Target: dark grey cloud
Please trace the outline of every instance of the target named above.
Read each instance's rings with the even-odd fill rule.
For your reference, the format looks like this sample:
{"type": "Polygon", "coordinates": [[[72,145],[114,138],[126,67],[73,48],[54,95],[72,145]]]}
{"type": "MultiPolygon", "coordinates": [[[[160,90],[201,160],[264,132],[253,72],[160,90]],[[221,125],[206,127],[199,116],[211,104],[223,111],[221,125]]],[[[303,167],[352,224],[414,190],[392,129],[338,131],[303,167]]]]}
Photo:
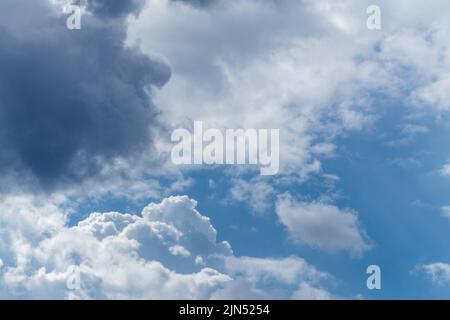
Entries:
{"type": "MultiPolygon", "coordinates": [[[[104,164],[118,157],[130,157],[151,145],[150,127],[155,126],[155,115],[158,111],[152,102],[149,94],[153,87],[163,86],[170,78],[170,70],[164,63],[151,59],[135,48],[125,48],[126,27],[123,22],[105,21],[94,16],[82,16],[82,30],[67,30],[65,24],[66,16],[53,12],[45,1],[3,0],[0,4],[0,148],[0,174],[15,172],[19,174],[31,174],[44,186],[49,187],[68,182],[76,182],[83,178],[97,174],[104,164]],[[25,8],[31,11],[31,20],[23,24],[16,23],[25,8]]],[[[121,9],[128,13],[134,12],[137,1],[125,1],[129,6],[118,5],[118,1],[107,1],[91,0],[93,12],[118,16],[121,9]]]]}

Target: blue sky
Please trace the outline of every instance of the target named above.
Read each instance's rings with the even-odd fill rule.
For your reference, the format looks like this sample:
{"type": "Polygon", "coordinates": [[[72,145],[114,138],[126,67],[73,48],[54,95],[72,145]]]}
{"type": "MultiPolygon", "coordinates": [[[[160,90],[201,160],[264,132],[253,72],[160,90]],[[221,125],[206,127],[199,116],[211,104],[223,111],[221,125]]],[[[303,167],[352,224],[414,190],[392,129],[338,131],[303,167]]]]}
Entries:
{"type": "Polygon", "coordinates": [[[321,0],[222,0],[200,1],[176,0],[73,1],[81,8],[80,29],[69,30],[66,25],[65,1],[53,0],[3,0],[0,6],[0,158],[0,299],[101,299],[447,299],[450,293],[449,200],[450,175],[449,124],[450,45],[447,1],[391,1],[321,0]],[[175,165],[171,159],[171,133],[178,128],[192,129],[193,121],[202,121],[206,129],[280,129],[280,169],[277,175],[261,176],[258,167],[245,165],[175,165]],[[381,266],[381,290],[368,290],[366,267],[381,266]],[[380,8],[380,30],[367,28],[367,6],[374,4],[380,8]],[[17,17],[29,13],[27,24],[17,17]]]}

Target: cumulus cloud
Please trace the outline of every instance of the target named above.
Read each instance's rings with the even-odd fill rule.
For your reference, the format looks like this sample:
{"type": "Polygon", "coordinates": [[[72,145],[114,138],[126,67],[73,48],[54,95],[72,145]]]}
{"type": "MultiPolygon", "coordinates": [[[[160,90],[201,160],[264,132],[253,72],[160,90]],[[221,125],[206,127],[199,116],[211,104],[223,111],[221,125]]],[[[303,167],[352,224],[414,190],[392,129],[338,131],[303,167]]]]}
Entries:
{"type": "Polygon", "coordinates": [[[78,181],[101,172],[105,165],[119,158],[129,158],[145,149],[149,149],[152,142],[151,130],[156,126],[155,115],[157,111],[149,96],[152,90],[166,83],[170,75],[169,67],[163,62],[150,58],[135,47],[126,47],[124,43],[126,36],[126,25],[123,20],[105,21],[98,19],[99,15],[129,13],[138,1],[88,1],[88,7],[94,14],[82,16],[82,30],[68,30],[60,7],[43,0],[30,2],[21,0],[15,1],[5,0],[0,5],[0,131],[0,145],[2,152],[0,159],[0,171],[11,176],[13,172],[34,177],[41,185],[48,186],[67,181],[78,181]],[[17,20],[25,12],[30,12],[30,17],[25,25],[12,21],[12,17],[17,20]]]}
{"type": "Polygon", "coordinates": [[[169,299],[182,298],[186,299],[233,298],[239,288],[241,298],[266,298],[270,297],[293,298],[299,283],[304,282],[320,291],[324,282],[332,280],[329,275],[319,271],[302,259],[297,257],[275,259],[236,257],[227,242],[217,240],[217,232],[208,218],[202,215],[195,209],[197,203],[185,196],[165,198],[160,204],[150,204],[138,215],[115,212],[93,213],[73,226],[67,226],[67,218],[72,211],[65,198],[55,198],[44,200],[28,196],[7,197],[1,202],[0,235],[0,255],[2,262],[0,269],[0,298],[14,298],[87,299],[156,298],[169,299]],[[66,283],[75,275],[79,275],[80,287],[73,290],[66,283]],[[246,291],[241,289],[245,282],[246,291]]]}
{"type": "Polygon", "coordinates": [[[281,222],[286,228],[291,238],[297,243],[303,245],[307,245],[327,251],[334,252],[341,250],[346,250],[357,253],[362,253],[370,248],[365,239],[364,234],[360,227],[358,217],[354,211],[346,209],[340,209],[335,206],[319,202],[299,202],[295,200],[289,195],[284,195],[279,198],[276,205],[276,211],[281,222]]]}

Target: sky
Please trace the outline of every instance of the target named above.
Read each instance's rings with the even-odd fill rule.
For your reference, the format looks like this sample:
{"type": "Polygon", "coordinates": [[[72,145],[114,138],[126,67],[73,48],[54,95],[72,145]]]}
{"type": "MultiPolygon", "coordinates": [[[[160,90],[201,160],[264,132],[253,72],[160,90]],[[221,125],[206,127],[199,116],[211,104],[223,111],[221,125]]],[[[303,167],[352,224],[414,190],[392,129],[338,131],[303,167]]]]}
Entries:
{"type": "Polygon", "coordinates": [[[450,197],[450,149],[447,142],[450,134],[450,4],[445,0],[415,1],[352,0],[155,0],[0,0],[0,241],[0,299],[448,299],[450,295],[450,197]],[[192,131],[195,121],[201,121],[206,129],[278,129],[280,166],[276,175],[261,175],[258,165],[176,165],[171,158],[173,131],[180,128],[192,131]],[[67,3],[80,7],[80,28],[68,29],[67,3]],[[369,289],[367,267],[379,266],[381,288],[369,289]],[[379,29],[368,28],[371,4],[380,9],[379,29]]]}

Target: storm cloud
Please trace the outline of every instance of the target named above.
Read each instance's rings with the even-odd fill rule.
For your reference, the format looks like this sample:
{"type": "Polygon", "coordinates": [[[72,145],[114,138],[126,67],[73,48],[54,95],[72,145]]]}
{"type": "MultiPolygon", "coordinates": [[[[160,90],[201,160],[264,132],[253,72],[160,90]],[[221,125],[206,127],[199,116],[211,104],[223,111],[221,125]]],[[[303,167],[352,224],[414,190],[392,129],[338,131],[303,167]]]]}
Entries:
{"type": "Polygon", "coordinates": [[[119,157],[131,157],[137,152],[152,145],[150,130],[155,124],[155,116],[158,111],[149,97],[153,88],[163,86],[170,77],[170,69],[165,63],[149,58],[137,49],[124,46],[126,31],[125,19],[114,19],[124,15],[138,12],[142,1],[108,1],[92,0],[87,2],[87,8],[92,14],[82,15],[82,30],[67,30],[66,25],[67,16],[46,1],[6,0],[0,3],[0,147],[2,151],[0,157],[0,173],[10,172],[31,175],[43,186],[48,187],[64,181],[75,182],[97,173],[105,163],[119,157]],[[27,15],[26,23],[19,23],[8,17],[17,17],[23,14],[27,15]]]}

